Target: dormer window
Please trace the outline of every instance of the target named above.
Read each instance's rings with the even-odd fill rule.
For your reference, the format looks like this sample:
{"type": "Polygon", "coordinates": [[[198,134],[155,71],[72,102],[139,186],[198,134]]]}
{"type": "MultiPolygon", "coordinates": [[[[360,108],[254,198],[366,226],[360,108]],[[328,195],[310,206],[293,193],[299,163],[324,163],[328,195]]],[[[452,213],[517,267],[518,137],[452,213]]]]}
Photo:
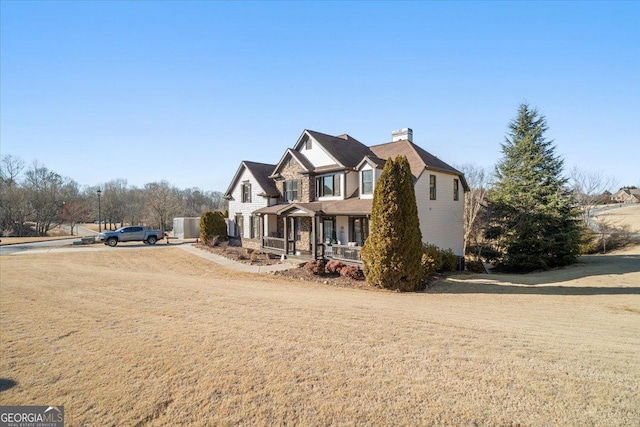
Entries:
{"type": "Polygon", "coordinates": [[[362,190],[361,194],[369,195],[373,193],[373,170],[363,170],[362,173],[362,190]]]}

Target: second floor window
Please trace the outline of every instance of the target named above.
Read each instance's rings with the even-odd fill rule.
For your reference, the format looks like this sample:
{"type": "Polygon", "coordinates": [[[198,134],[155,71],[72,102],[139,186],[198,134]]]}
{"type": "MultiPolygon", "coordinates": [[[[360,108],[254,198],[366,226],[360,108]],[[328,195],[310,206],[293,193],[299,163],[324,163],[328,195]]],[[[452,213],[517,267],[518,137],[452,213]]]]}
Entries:
{"type": "Polygon", "coordinates": [[[288,180],[284,182],[284,196],[286,201],[289,202],[298,200],[298,196],[299,180],[288,180]]]}
{"type": "Polygon", "coordinates": [[[366,170],[362,171],[362,194],[372,194],[373,192],[373,170],[366,170]]]}
{"type": "Polygon", "coordinates": [[[317,197],[337,196],[341,195],[340,175],[329,175],[331,176],[317,177],[316,180],[316,191],[317,197]]]}
{"type": "Polygon", "coordinates": [[[251,184],[249,183],[243,183],[242,186],[242,203],[250,203],[251,201],[251,184]]]}
{"type": "Polygon", "coordinates": [[[454,201],[458,201],[459,199],[459,181],[458,179],[454,179],[454,185],[453,189],[454,189],[453,199],[454,201]]]}
{"type": "Polygon", "coordinates": [[[434,175],[430,175],[430,200],[436,200],[436,176],[434,175]]]}

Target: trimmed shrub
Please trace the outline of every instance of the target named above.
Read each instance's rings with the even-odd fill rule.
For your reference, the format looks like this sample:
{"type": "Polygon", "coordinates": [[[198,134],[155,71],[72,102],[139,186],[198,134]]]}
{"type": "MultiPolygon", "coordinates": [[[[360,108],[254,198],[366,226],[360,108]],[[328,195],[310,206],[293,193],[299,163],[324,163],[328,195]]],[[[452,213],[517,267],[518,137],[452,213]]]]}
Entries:
{"type": "Polygon", "coordinates": [[[325,274],[325,261],[320,259],[308,262],[304,265],[304,268],[311,272],[312,274],[321,276],[325,274]]]}
{"type": "Polygon", "coordinates": [[[423,244],[422,248],[423,254],[423,269],[428,266],[429,273],[433,273],[441,270],[443,262],[442,252],[438,246],[431,244],[423,244]]]}
{"type": "Polygon", "coordinates": [[[446,272],[450,272],[456,270],[458,260],[456,256],[450,248],[446,250],[441,250],[442,256],[442,262],[441,271],[446,272]]]}
{"type": "Polygon", "coordinates": [[[446,272],[455,271],[457,264],[457,258],[451,249],[443,250],[432,244],[423,244],[423,251],[421,260],[421,264],[424,277],[435,272],[446,272]]]}
{"type": "Polygon", "coordinates": [[[364,274],[362,270],[358,267],[353,265],[347,266],[345,265],[344,267],[340,269],[340,275],[347,278],[354,280],[364,280],[364,274]]]}
{"type": "Polygon", "coordinates": [[[424,252],[421,258],[421,264],[423,275],[423,279],[427,278],[430,275],[436,273],[436,261],[432,255],[428,253],[424,252]]]}
{"type": "Polygon", "coordinates": [[[470,261],[466,261],[466,269],[471,272],[476,273],[482,273],[484,272],[484,268],[481,261],[471,260],[470,261]]]}
{"type": "Polygon", "coordinates": [[[214,246],[221,241],[227,241],[227,227],[222,213],[218,211],[214,212],[210,211],[201,215],[200,224],[200,241],[210,246],[214,246]],[[214,237],[217,238],[216,244],[210,245],[209,243],[214,237]]]}
{"type": "Polygon", "coordinates": [[[332,260],[327,263],[325,267],[325,270],[327,274],[340,274],[341,270],[346,267],[346,265],[343,261],[332,260]]]}
{"type": "Polygon", "coordinates": [[[405,156],[399,156],[394,159],[388,158],[374,191],[370,228],[371,232],[361,251],[366,279],[369,284],[376,287],[402,291],[414,291],[420,289],[423,276],[423,270],[421,265],[422,245],[414,186],[409,164],[405,156]]]}

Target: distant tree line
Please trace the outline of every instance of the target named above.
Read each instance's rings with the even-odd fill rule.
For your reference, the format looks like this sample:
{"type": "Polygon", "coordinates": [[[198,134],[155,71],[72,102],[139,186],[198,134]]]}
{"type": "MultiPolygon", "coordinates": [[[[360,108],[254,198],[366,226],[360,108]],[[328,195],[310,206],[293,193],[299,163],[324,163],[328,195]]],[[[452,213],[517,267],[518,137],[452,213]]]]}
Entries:
{"type": "Polygon", "coordinates": [[[166,181],[148,183],[141,188],[128,185],[126,179],[115,179],[100,185],[81,187],[76,181],[55,172],[36,162],[27,167],[22,159],[11,155],[5,155],[0,158],[0,236],[46,235],[52,228],[65,224],[73,229],[79,223],[98,221],[98,190],[100,190],[100,216],[106,228],[113,228],[118,224],[145,225],[166,230],[171,228],[174,217],[196,217],[207,211],[226,211],[227,203],[220,191],[204,191],[198,188],[179,189],[166,181]]]}

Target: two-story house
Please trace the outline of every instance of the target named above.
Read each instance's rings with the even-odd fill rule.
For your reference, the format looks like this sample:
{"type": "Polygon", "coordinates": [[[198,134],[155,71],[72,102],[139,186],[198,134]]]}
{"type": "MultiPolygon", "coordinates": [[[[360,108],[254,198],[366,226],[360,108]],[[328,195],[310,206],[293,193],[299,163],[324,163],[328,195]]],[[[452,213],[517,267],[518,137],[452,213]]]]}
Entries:
{"type": "Polygon", "coordinates": [[[356,262],[360,261],[360,250],[368,235],[373,195],[377,181],[388,158],[403,155],[407,157],[414,180],[419,217],[423,240],[445,249],[449,248],[462,257],[464,191],[469,191],[463,174],[413,143],[412,129],[403,129],[392,133],[392,142],[368,147],[349,135],[331,136],[306,129],[292,148],[286,150],[280,161],[269,170],[269,165],[242,162],[225,196],[229,201],[230,235],[243,237],[243,245],[264,248],[288,254],[295,253],[332,257],[356,262]]]}

